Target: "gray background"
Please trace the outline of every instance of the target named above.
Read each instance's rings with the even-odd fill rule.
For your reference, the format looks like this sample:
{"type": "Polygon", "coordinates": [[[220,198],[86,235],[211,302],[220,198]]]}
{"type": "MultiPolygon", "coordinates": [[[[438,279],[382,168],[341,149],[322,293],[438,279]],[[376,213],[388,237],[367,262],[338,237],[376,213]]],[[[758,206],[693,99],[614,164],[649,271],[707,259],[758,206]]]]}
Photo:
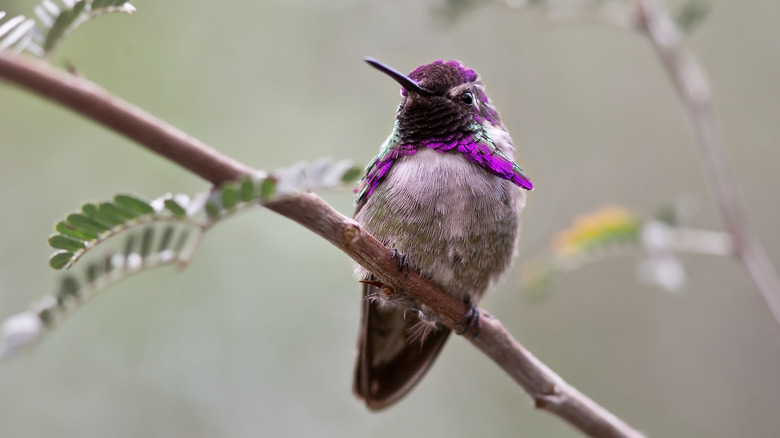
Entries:
{"type": "MultiPolygon", "coordinates": [[[[360,61],[369,54],[405,71],[437,58],[462,60],[481,74],[519,149],[519,160],[538,188],[529,196],[519,260],[527,258],[577,215],[612,202],[650,216],[660,204],[688,195],[701,206],[693,226],[719,229],[684,114],[653,51],[642,37],[600,25],[556,25],[537,11],[484,7],[447,26],[433,11],[438,2],[372,2],[359,0],[192,2],[134,2],[140,12],[97,19],[67,39],[52,58],[57,65],[70,60],[83,75],[242,162],[267,170],[326,155],[367,163],[391,129],[399,87],[360,61]]],[[[310,232],[266,210],[255,210],[211,231],[187,270],[162,269],[127,280],[86,306],[30,352],[0,366],[0,435],[6,437],[269,436],[579,436],[569,425],[533,408],[528,398],[492,363],[461,339],[453,339],[423,383],[404,402],[381,414],[367,413],[349,393],[360,298],[350,259],[310,232]]],[[[518,288],[518,268],[483,303],[526,346],[573,385],[651,436],[771,437],[780,431],[780,332],[742,268],[730,259],[685,255],[690,280],[683,294],[668,294],[638,282],[632,257],[594,265],[562,278],[545,301],[532,301],[518,288]]],[[[112,133],[32,95],[2,84],[0,93],[0,319],[17,312],[53,289],[59,275],[48,268],[46,239],[56,221],[85,200],[101,200],[122,189],[153,197],[166,192],[196,193],[208,184],[112,133]]],[[[689,39],[711,80],[731,157],[750,219],[776,266],[780,266],[780,234],[776,233],[780,115],[778,1],[715,1],[713,12],[689,39]]],[[[352,193],[324,194],[333,207],[351,215],[352,193]]],[[[35,1],[1,1],[0,8],[12,14],[31,11],[35,1]]]]}

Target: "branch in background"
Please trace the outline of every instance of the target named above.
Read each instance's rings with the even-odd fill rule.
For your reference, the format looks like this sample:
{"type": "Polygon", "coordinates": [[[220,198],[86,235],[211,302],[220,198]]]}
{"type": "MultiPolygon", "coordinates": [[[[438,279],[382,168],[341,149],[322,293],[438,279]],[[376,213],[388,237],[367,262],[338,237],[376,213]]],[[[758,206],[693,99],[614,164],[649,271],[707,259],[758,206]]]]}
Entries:
{"type": "Polygon", "coordinates": [[[681,99],[692,126],[712,196],[723,220],[726,231],[731,237],[735,255],[744,265],[762,295],[777,323],[780,324],[780,281],[765,251],[753,234],[748,225],[737,186],[727,161],[722,133],[714,114],[711,91],[701,69],[685,45],[674,22],[660,0],[638,0],[638,16],[641,30],[648,37],[663,63],[681,99]]]}
{"type": "Polygon", "coordinates": [[[576,218],[571,225],[557,233],[549,246],[550,250],[544,251],[535,257],[527,260],[521,267],[520,284],[534,298],[543,298],[556,276],[605,260],[630,255],[638,256],[638,273],[641,280],[670,292],[680,291],[685,285],[687,274],[678,254],[685,253],[732,257],[735,253],[730,237],[726,232],[694,229],[685,226],[685,202],[679,202],[673,207],[665,207],[653,218],[643,218],[638,214],[614,205],[608,205],[576,218]]]}
{"type": "MultiPolygon", "coordinates": [[[[776,322],[780,326],[780,279],[764,249],[749,227],[737,186],[727,161],[721,128],[715,117],[710,88],[701,69],[685,45],[679,30],[690,31],[708,11],[709,3],[704,0],[689,0],[683,4],[675,19],[671,17],[662,0],[636,0],[636,3],[597,1],[554,2],[547,0],[530,1],[517,3],[506,1],[510,6],[527,6],[544,5],[549,7],[553,17],[565,21],[574,16],[606,23],[621,28],[636,30],[647,36],[663,63],[683,103],[686,112],[691,123],[710,191],[731,240],[736,258],[744,265],[767,305],[776,322]]],[[[475,0],[448,0],[445,5],[457,13],[482,2],[475,0]]]]}
{"type": "MultiPolygon", "coordinates": [[[[25,59],[0,52],[0,77],[63,105],[131,139],[217,185],[252,173],[252,169],[228,158],[142,110],[123,101],[83,78],[65,74],[44,63],[25,59]]],[[[420,303],[432,309],[440,321],[452,329],[458,330],[457,323],[467,311],[465,304],[413,271],[407,276],[397,276],[397,265],[391,258],[391,251],[364,230],[358,223],[334,210],[314,194],[304,193],[287,199],[268,203],[266,207],[299,223],[329,241],[374,274],[383,283],[395,291],[402,291],[420,303]]],[[[483,313],[483,325],[477,338],[467,335],[468,340],[494,361],[534,399],[536,406],[559,416],[580,430],[593,437],[642,437],[640,433],[569,385],[526,350],[505,330],[498,320],[483,313]]]]}

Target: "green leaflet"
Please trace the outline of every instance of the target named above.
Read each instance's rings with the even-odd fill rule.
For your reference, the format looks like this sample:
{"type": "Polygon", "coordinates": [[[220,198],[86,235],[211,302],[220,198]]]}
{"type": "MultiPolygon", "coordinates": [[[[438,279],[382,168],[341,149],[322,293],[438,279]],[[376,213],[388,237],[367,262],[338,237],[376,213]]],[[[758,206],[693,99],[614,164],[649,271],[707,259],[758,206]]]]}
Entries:
{"type": "Polygon", "coordinates": [[[152,251],[152,241],[154,237],[154,231],[151,227],[147,227],[143,232],[142,237],[140,250],[139,254],[141,255],[142,259],[148,258],[152,251]]]}
{"type": "Polygon", "coordinates": [[[66,219],[66,222],[73,227],[87,233],[91,233],[98,234],[108,230],[110,227],[102,225],[102,224],[82,214],[77,213],[69,215],[66,219]]]}
{"type": "Polygon", "coordinates": [[[231,209],[235,207],[239,200],[238,186],[234,183],[226,183],[222,185],[221,190],[222,194],[221,198],[222,202],[222,207],[226,209],[231,209]]]}
{"type": "Polygon", "coordinates": [[[157,250],[160,253],[169,249],[172,241],[175,230],[173,226],[167,226],[164,231],[157,250]]]}
{"type": "Polygon", "coordinates": [[[128,212],[136,217],[142,215],[151,214],[155,212],[154,208],[144,201],[131,195],[122,194],[114,196],[114,200],[117,205],[125,208],[128,212]]]}
{"type": "Polygon", "coordinates": [[[117,220],[112,216],[102,214],[99,210],[98,206],[94,204],[86,204],[82,206],[82,212],[85,216],[99,224],[107,229],[110,229],[116,226],[121,224],[125,221],[121,220],[117,220]]]}
{"type": "Polygon", "coordinates": [[[166,199],[164,202],[164,206],[175,216],[180,218],[186,215],[185,209],[172,199],[166,199]]]}
{"type": "Polygon", "coordinates": [[[52,255],[49,262],[50,266],[54,269],[59,270],[63,268],[70,263],[70,261],[74,254],[71,252],[64,251],[60,251],[52,255]]]}
{"type": "Polygon", "coordinates": [[[363,173],[364,173],[363,169],[356,167],[351,167],[343,174],[342,179],[343,182],[353,182],[361,178],[363,173]]]}
{"type": "Polygon", "coordinates": [[[86,243],[82,240],[77,239],[64,235],[55,234],[49,238],[49,244],[52,248],[75,252],[84,249],[86,243]]]}
{"type": "Polygon", "coordinates": [[[209,219],[214,219],[218,217],[219,217],[221,209],[213,202],[210,201],[206,203],[205,208],[206,213],[209,219]]]}
{"type": "Polygon", "coordinates": [[[276,180],[270,177],[265,179],[261,182],[260,187],[259,194],[261,199],[267,199],[271,197],[275,193],[276,189],[276,180]]]}
{"type": "Polygon", "coordinates": [[[80,240],[88,241],[93,240],[97,238],[97,234],[98,233],[84,230],[70,224],[65,221],[60,221],[55,226],[55,230],[59,233],[64,235],[73,237],[80,240]]]}
{"type": "Polygon", "coordinates": [[[675,16],[674,20],[679,27],[683,32],[690,33],[706,16],[710,11],[712,6],[709,0],[689,0],[680,7],[675,16]]]}
{"type": "Polygon", "coordinates": [[[100,214],[120,223],[123,223],[128,220],[134,218],[134,215],[126,210],[117,205],[108,202],[104,202],[99,205],[98,210],[100,214]]]}
{"type": "Polygon", "coordinates": [[[46,36],[43,48],[46,53],[50,52],[66,33],[87,7],[89,3],[85,0],[83,0],[76,3],[73,8],[64,10],[58,15],[46,36]]]}
{"type": "Polygon", "coordinates": [[[242,181],[240,186],[239,193],[240,200],[243,202],[250,202],[253,200],[254,188],[254,184],[251,179],[247,178],[242,181]]]}

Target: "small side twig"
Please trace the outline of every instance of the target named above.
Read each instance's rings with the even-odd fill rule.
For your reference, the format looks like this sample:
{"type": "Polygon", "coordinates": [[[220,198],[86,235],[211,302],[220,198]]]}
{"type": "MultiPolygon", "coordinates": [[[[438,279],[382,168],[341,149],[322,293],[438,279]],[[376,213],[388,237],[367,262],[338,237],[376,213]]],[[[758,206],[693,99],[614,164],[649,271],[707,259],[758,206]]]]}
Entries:
{"type": "Polygon", "coordinates": [[[780,326],[780,280],[765,251],[753,234],[748,225],[737,186],[727,161],[722,132],[714,113],[711,91],[703,72],[685,45],[676,26],[661,0],[638,0],[639,29],[650,39],[681,99],[692,126],[711,194],[723,220],[725,229],[731,238],[735,255],[745,267],[769,308],[776,321],[780,326]]]}
{"type": "MultiPolygon", "coordinates": [[[[85,79],[66,74],[47,65],[0,52],[0,77],[76,111],[160,154],[215,184],[250,174],[252,169],[223,156],[198,141],[138,108],[116,97],[85,79]]],[[[439,320],[451,328],[457,329],[456,323],[468,311],[465,304],[413,271],[407,276],[396,276],[397,266],[391,259],[391,251],[364,230],[359,224],[336,211],[314,194],[304,193],[287,199],[265,204],[268,208],[297,222],[329,241],[378,277],[381,282],[396,291],[403,291],[434,311],[439,320]]],[[[536,401],[536,406],[555,414],[591,437],[642,437],[640,433],[569,385],[521,346],[497,321],[485,314],[480,336],[466,338],[509,374],[536,401]]]]}

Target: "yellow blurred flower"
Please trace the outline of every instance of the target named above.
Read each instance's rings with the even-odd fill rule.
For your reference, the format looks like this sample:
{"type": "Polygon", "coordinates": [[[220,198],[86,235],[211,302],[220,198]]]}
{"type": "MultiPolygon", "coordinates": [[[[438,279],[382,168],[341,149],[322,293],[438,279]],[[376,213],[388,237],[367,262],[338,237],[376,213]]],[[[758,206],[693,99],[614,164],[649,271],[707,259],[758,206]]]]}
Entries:
{"type": "Polygon", "coordinates": [[[601,208],[593,213],[578,217],[571,226],[557,234],[553,241],[553,252],[560,257],[569,257],[578,255],[596,246],[600,246],[614,242],[621,242],[627,240],[636,240],[641,223],[640,219],[635,215],[621,207],[610,205],[601,208]]]}

